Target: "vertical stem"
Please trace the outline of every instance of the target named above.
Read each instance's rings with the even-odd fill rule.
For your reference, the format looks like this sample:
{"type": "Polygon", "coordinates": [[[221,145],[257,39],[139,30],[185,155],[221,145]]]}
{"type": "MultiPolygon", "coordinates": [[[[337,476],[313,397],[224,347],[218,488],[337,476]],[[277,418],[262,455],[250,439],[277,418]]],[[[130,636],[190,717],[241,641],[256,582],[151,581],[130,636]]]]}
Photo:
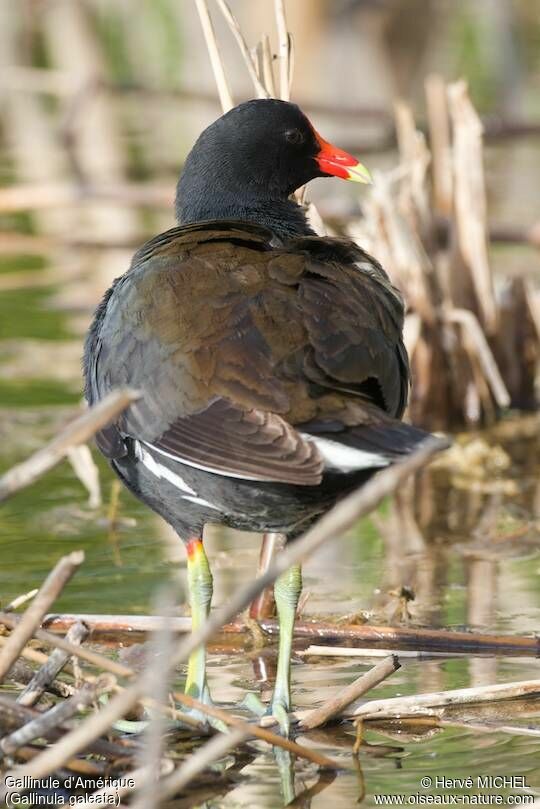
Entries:
{"type": "Polygon", "coordinates": [[[279,61],[280,95],[281,99],[287,101],[291,100],[290,99],[289,53],[290,47],[289,36],[287,27],[284,4],[284,0],[275,0],[274,4],[275,8],[276,26],[278,35],[279,61]]]}
{"type": "Polygon", "coordinates": [[[206,0],[195,0],[201,23],[219,95],[222,108],[224,113],[231,109],[234,105],[232,97],[223,66],[215,34],[207,5],[206,0]]]}

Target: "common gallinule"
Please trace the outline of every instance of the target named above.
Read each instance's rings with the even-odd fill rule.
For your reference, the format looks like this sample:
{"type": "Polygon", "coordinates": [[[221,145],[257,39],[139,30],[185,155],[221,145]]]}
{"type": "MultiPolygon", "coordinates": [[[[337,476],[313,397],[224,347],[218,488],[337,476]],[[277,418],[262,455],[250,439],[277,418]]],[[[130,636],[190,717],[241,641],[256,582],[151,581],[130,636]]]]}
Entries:
{"type": "MultiPolygon", "coordinates": [[[[331,176],[362,182],[370,181],[368,171],[353,157],[323,140],[297,105],[276,100],[251,100],[223,115],[202,133],[188,156],[177,187],[176,214],[180,225],[152,239],[135,254],[129,271],[113,283],[96,312],[85,346],[86,397],[92,405],[114,387],[127,384],[142,391],[142,398],[96,437],[98,445],[126,486],[173,527],[187,547],[191,610],[194,629],[207,619],[212,593],[212,577],[201,539],[206,522],[257,532],[277,531],[292,539],[340,498],[380,469],[411,451],[427,434],[399,421],[406,404],[409,384],[408,360],[402,339],[403,301],[378,262],[349,240],[316,236],[302,209],[289,195],[312,178],[331,176]]],[[[280,628],[278,672],[271,710],[286,727],[285,713],[290,709],[290,658],[294,618],[301,587],[301,573],[298,566],[276,581],[275,592],[280,628]]],[[[189,660],[186,692],[208,701],[203,648],[189,660]]]]}

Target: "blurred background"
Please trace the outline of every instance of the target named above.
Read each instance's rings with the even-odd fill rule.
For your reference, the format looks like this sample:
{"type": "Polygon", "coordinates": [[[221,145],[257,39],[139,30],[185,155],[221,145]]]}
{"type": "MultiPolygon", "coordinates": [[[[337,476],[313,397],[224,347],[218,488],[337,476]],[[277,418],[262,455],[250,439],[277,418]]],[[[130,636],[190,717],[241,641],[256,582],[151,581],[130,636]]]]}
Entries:
{"type": "MultiPolygon", "coordinates": [[[[94,309],[112,279],[126,271],[134,250],[147,238],[174,225],[174,188],[182,162],[199,132],[221,112],[198,15],[192,0],[0,0],[0,472],[26,457],[59,430],[80,406],[82,340],[94,309]]],[[[502,334],[507,350],[501,366],[529,362],[526,405],[534,409],[534,375],[539,349],[528,338],[539,327],[538,288],[540,273],[540,0],[289,0],[286,14],[294,39],[293,99],[302,106],[323,136],[356,155],[376,174],[391,173],[404,157],[398,152],[394,105],[399,98],[408,102],[420,131],[427,132],[426,78],[436,73],[449,83],[464,77],[484,129],[489,268],[497,290],[517,278],[527,306],[527,333],[502,334]]],[[[451,465],[429,471],[371,518],[321,552],[306,568],[310,614],[356,614],[360,609],[380,623],[407,620],[397,609],[401,586],[411,587],[416,597],[409,606],[413,621],[424,626],[461,626],[520,633],[537,630],[540,620],[539,560],[540,512],[538,417],[531,415],[503,421],[489,431],[458,440],[451,465]]],[[[165,525],[123,491],[118,512],[111,519],[111,473],[94,453],[94,460],[73,459],[4,505],[0,532],[0,601],[4,601],[39,584],[59,554],[84,546],[88,560],[63,595],[59,608],[74,611],[137,613],[148,611],[157,586],[172,576],[184,579],[184,550],[165,525]]],[[[435,749],[460,771],[476,761],[479,772],[515,772],[515,762],[540,779],[537,739],[491,736],[479,749],[475,735],[464,731],[411,750],[413,768],[438,771],[435,749]]],[[[452,687],[537,675],[534,661],[473,659],[405,666],[382,695],[452,687]]],[[[219,603],[257,568],[258,541],[215,531],[208,538],[219,603]]],[[[361,228],[371,192],[353,184],[317,180],[308,191],[332,232],[346,232],[352,222],[361,228]]],[[[357,675],[358,665],[331,660],[317,665],[295,665],[293,676],[299,706],[325,699],[357,675]]],[[[210,661],[218,699],[237,698],[239,690],[264,688],[273,660],[265,658],[257,668],[245,657],[221,656],[210,661]]],[[[254,94],[233,36],[213,3],[209,5],[235,104],[254,94]]],[[[230,0],[249,46],[268,33],[272,52],[278,48],[271,0],[230,0]]],[[[239,803],[274,806],[279,789],[267,761],[261,762],[239,803]]],[[[419,786],[392,752],[388,758],[368,760],[367,775],[380,788],[399,777],[403,790],[419,786]]],[[[349,807],[357,794],[354,778],[344,778],[332,793],[335,807],[349,807]]],[[[443,356],[424,389],[437,389],[446,369],[443,356]]],[[[482,421],[476,399],[468,405],[469,425],[482,421]]],[[[485,330],[498,362],[496,335],[485,330]]],[[[430,405],[422,411],[425,418],[434,416],[430,405]]],[[[480,404],[494,398],[481,391],[480,404]]]]}

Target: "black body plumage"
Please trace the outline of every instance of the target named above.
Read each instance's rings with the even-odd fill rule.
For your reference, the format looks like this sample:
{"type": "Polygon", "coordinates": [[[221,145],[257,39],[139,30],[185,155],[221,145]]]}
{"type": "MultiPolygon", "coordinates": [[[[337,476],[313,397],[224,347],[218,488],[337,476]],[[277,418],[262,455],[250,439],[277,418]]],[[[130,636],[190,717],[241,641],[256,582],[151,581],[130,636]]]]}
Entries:
{"type": "Polygon", "coordinates": [[[183,539],[200,535],[207,521],[255,531],[279,531],[293,537],[338,499],[382,467],[410,452],[426,434],[399,421],[406,403],[410,373],[402,340],[403,303],[378,263],[350,241],[316,237],[306,223],[303,211],[287,197],[296,187],[321,174],[314,158],[318,146],[311,125],[294,104],[256,101],[233,110],[204,132],[187,160],[178,187],[176,209],[181,225],[144,244],[135,256],[128,272],[114,283],[98,309],[86,341],[84,361],[87,399],[92,405],[114,387],[127,384],[142,391],[142,399],[97,436],[98,445],[129,489],[171,524],[183,539]],[[302,134],[289,144],[289,132],[302,134]]]}

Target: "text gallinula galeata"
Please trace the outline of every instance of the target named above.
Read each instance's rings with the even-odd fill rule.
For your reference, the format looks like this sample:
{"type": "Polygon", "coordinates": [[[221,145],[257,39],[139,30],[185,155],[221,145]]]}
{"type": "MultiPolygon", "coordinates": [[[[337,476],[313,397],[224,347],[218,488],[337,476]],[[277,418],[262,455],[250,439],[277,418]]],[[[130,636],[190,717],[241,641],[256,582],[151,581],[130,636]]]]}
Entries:
{"type": "MultiPolygon", "coordinates": [[[[407,401],[410,371],[402,339],[403,301],[379,264],[350,240],[316,236],[307,223],[303,210],[289,197],[294,190],[314,178],[328,175],[367,183],[370,174],[356,159],[323,140],[296,105],[276,100],[252,100],[231,110],[203,131],[187,159],[178,184],[176,210],[179,225],[147,242],[135,255],[130,270],[114,282],[97,311],[85,347],[86,398],[91,405],[116,386],[127,384],[142,391],[142,398],[97,436],[97,444],[127,487],[174,528],[187,547],[193,627],[206,620],[212,596],[212,578],[202,542],[203,525],[213,522],[256,532],[277,531],[292,539],[344,494],[414,448],[427,434],[399,421],[407,401]]],[[[289,667],[294,617],[301,586],[300,568],[294,568],[276,582],[275,591],[280,627],[278,675],[270,710],[286,725],[285,715],[290,707],[289,667]]],[[[204,650],[199,650],[189,660],[186,692],[208,701],[204,650]]]]}

